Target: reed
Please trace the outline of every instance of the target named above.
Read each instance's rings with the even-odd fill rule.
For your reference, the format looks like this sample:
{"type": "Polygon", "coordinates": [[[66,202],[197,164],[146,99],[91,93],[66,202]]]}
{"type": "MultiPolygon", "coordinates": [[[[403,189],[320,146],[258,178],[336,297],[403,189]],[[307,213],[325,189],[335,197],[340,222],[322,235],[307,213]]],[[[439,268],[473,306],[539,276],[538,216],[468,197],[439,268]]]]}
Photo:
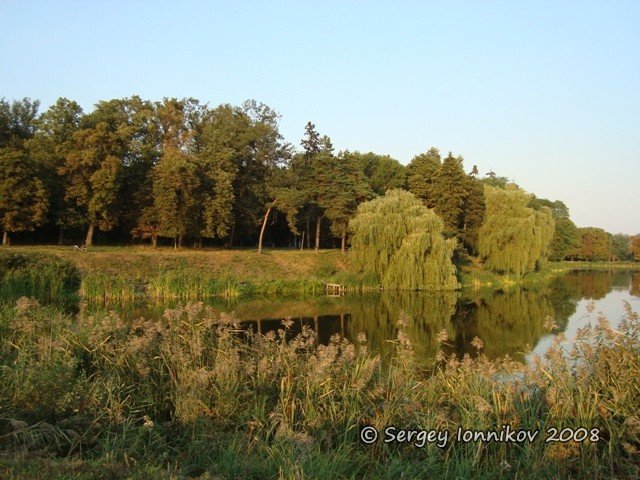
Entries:
{"type": "MultiPolygon", "coordinates": [[[[3,478],[58,478],[76,472],[75,478],[90,478],[106,470],[131,478],[398,478],[451,478],[636,478],[640,472],[640,318],[628,305],[624,321],[614,330],[604,318],[594,317],[592,326],[580,331],[574,349],[565,352],[561,339],[529,367],[510,359],[488,360],[478,340],[476,356],[455,357],[439,352],[431,364],[421,364],[405,332],[412,319],[401,318],[392,362],[384,364],[367,350],[363,335],[354,344],[335,336],[328,345],[317,345],[314,332],[307,329],[291,340],[286,319],[279,331],[261,335],[241,330],[235,320],[197,302],[166,311],[162,321],[139,320],[126,324],[114,313],[77,318],[23,297],[14,305],[0,306],[0,468],[3,478]],[[449,441],[443,448],[433,445],[364,444],[358,440],[361,426],[437,429],[454,433],[458,428],[500,431],[505,426],[542,432],[536,441],[515,444],[449,441]],[[598,429],[597,440],[544,443],[547,428],[598,429]]],[[[447,334],[443,331],[438,340],[445,346],[447,334]]]]}
{"type": "Polygon", "coordinates": [[[25,296],[36,298],[44,302],[59,301],[73,296],[77,293],[80,283],[80,274],[73,263],[48,254],[24,254],[0,252],[0,298],[7,299],[13,301],[20,297],[25,296]]]}

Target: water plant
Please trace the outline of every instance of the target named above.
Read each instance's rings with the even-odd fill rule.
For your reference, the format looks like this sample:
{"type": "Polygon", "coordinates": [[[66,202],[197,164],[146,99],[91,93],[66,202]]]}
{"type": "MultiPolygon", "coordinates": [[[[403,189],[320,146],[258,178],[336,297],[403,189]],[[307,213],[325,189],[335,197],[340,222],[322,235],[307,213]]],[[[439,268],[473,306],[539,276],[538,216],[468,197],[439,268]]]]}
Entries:
{"type": "MultiPolygon", "coordinates": [[[[74,317],[25,298],[0,310],[0,469],[4,478],[48,478],[56,478],[73,468],[83,479],[105,469],[135,478],[173,478],[186,475],[203,478],[397,478],[401,471],[404,478],[568,478],[637,478],[640,468],[637,452],[640,447],[640,318],[628,305],[624,320],[614,329],[601,317],[580,332],[573,348],[566,349],[561,336],[531,367],[505,357],[494,361],[484,355],[482,342],[475,340],[476,356],[452,357],[440,351],[432,363],[421,364],[406,333],[412,319],[401,317],[392,362],[384,364],[367,349],[364,335],[353,344],[337,336],[326,345],[317,345],[315,333],[308,329],[291,339],[289,319],[276,331],[263,335],[240,329],[236,321],[197,302],[166,311],[162,320],[125,323],[115,314],[74,317]],[[442,448],[430,442],[420,448],[413,444],[362,443],[358,435],[365,424],[375,427],[426,428],[450,432],[452,438],[442,448]],[[453,441],[457,428],[499,431],[505,427],[541,432],[536,441],[515,443],[453,441]],[[578,441],[544,443],[550,429],[590,432],[578,441]]],[[[437,336],[443,347],[449,342],[446,329],[437,336]]]]}

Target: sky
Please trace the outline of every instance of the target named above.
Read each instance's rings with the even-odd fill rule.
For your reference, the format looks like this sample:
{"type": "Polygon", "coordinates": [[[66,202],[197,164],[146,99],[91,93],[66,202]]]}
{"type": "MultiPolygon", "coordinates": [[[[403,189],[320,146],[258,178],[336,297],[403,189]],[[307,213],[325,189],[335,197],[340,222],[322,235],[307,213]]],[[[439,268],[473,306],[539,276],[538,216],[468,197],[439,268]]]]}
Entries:
{"type": "Polygon", "coordinates": [[[223,103],[239,104],[246,99],[259,100],[281,113],[280,129],[286,140],[298,146],[307,121],[313,121],[320,133],[330,136],[336,150],[348,149],[388,154],[405,164],[432,146],[464,157],[468,172],[476,164],[482,174],[492,170],[540,197],[565,201],[577,226],[599,226],[613,233],[640,234],[640,1],[435,2],[419,1],[327,1],[269,2],[109,1],[45,2],[0,0],[0,98],[39,98],[44,110],[60,96],[76,100],[89,112],[95,101],[137,95],[154,101],[167,97],[194,97],[213,106],[223,103]]]}

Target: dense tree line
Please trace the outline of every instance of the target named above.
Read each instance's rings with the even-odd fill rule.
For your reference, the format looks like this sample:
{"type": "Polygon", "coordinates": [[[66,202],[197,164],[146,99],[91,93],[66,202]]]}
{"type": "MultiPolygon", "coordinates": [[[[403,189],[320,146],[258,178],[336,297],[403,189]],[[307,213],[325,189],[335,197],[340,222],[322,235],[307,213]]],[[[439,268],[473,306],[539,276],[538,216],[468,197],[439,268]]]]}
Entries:
{"type": "Polygon", "coordinates": [[[97,102],[92,112],[84,112],[78,103],[62,98],[41,114],[38,102],[27,98],[13,101],[0,100],[0,220],[4,244],[9,244],[13,235],[23,242],[78,242],[92,245],[99,233],[101,243],[160,242],[182,245],[277,246],[303,248],[340,247],[345,251],[351,232],[349,225],[360,204],[385,195],[389,189],[406,189],[441,218],[443,239],[456,239],[456,256],[478,255],[491,265],[501,264],[488,254],[490,239],[503,244],[509,233],[498,229],[518,223],[522,231],[539,230],[538,255],[550,259],[611,260],[640,259],[638,239],[591,229],[579,229],[574,225],[564,204],[517,192],[509,180],[492,172],[480,179],[476,166],[466,173],[462,157],[449,153],[444,159],[435,147],[414,157],[406,168],[390,156],[348,151],[335,152],[329,136],[321,135],[309,121],[298,149],[283,140],[278,128],[279,115],[269,107],[255,101],[212,107],[192,98],[168,98],[154,102],[136,96],[97,102]],[[497,194],[516,202],[508,215],[491,207],[490,201],[497,194]]]}

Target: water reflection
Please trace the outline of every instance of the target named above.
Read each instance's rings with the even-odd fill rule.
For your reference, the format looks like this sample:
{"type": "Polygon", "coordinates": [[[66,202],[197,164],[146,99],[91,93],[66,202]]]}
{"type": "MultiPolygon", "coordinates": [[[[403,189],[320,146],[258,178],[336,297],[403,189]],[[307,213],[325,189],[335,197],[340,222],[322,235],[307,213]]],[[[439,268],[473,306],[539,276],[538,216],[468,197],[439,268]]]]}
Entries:
{"type": "MultiPolygon", "coordinates": [[[[634,299],[637,310],[640,296],[640,272],[622,271],[571,271],[545,284],[527,288],[517,287],[499,290],[454,292],[410,293],[389,292],[338,297],[290,298],[272,298],[235,301],[217,299],[209,301],[212,307],[222,313],[232,313],[249,328],[263,332],[280,328],[284,317],[294,320],[292,334],[299,332],[305,325],[313,329],[322,343],[327,343],[332,335],[338,334],[354,341],[361,332],[366,334],[369,348],[388,359],[394,350],[392,342],[397,338],[399,320],[405,315],[408,321],[406,334],[413,345],[419,358],[426,360],[433,358],[438,350],[437,334],[445,329],[449,339],[447,349],[460,355],[477,353],[471,343],[476,336],[483,340],[485,353],[492,358],[505,355],[524,361],[532,350],[539,351],[553,339],[544,326],[546,317],[553,317],[560,331],[566,331],[568,335],[582,324],[586,306],[591,301],[596,301],[596,309],[601,304],[613,323],[620,318],[623,310],[622,302],[634,299]]],[[[165,309],[173,307],[175,303],[144,304],[108,307],[119,312],[125,319],[144,318],[160,318],[165,309]]],[[[106,307],[98,305],[83,305],[83,315],[96,313],[106,307]]]]}

